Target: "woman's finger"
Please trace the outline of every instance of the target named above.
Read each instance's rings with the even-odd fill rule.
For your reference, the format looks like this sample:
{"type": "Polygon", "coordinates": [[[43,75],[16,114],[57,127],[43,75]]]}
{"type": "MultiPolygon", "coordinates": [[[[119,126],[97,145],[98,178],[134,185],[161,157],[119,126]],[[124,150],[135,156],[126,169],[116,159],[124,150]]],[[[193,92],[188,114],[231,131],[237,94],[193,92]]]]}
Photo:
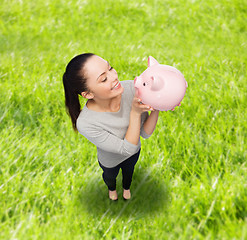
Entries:
{"type": "Polygon", "coordinates": [[[134,97],[134,101],[138,103],[142,102],[141,101],[141,99],[136,97],[134,97]]]}
{"type": "Polygon", "coordinates": [[[150,109],[151,111],[151,106],[148,105],[144,105],[144,104],[140,106],[142,109],[150,109]]]}

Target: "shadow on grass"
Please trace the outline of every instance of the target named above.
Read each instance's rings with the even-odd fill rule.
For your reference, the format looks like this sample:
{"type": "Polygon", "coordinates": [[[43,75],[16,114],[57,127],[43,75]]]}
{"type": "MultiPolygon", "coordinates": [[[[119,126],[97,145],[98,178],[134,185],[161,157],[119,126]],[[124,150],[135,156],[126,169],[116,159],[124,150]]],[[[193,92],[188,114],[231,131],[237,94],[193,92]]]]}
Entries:
{"type": "Polygon", "coordinates": [[[101,176],[102,172],[92,175],[85,185],[80,189],[75,207],[83,208],[89,214],[98,219],[102,217],[111,218],[115,217],[126,218],[132,218],[136,219],[140,218],[162,212],[166,210],[169,204],[169,193],[167,184],[164,183],[162,175],[155,169],[152,171],[147,170],[137,166],[135,169],[131,186],[131,193],[132,197],[131,200],[124,201],[122,195],[122,173],[120,169],[117,179],[117,185],[118,201],[111,201],[108,196],[108,190],[101,176]]]}

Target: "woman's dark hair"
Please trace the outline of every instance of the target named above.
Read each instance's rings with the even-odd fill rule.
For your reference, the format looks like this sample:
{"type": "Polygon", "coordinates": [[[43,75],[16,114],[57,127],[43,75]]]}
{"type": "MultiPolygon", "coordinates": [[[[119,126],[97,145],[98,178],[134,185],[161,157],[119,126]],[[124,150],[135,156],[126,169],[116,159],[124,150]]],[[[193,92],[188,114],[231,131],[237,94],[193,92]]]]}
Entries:
{"type": "Polygon", "coordinates": [[[84,69],[83,69],[86,62],[91,56],[96,55],[92,53],[85,53],[75,56],[68,64],[65,72],[63,75],[63,81],[65,96],[65,101],[66,111],[69,116],[70,116],[72,123],[73,128],[75,132],[77,132],[76,123],[76,121],[80,113],[81,109],[81,108],[78,95],[85,91],[89,91],[88,86],[87,88],[85,73],[84,69]]]}

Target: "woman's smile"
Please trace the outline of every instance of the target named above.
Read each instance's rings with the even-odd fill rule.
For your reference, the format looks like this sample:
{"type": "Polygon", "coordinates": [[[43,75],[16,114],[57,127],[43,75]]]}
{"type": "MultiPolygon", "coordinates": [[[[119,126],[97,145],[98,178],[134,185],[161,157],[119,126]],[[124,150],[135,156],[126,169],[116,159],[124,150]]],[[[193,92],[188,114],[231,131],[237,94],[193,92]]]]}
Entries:
{"type": "Polygon", "coordinates": [[[116,90],[120,88],[121,86],[120,82],[118,80],[118,84],[117,82],[114,87],[113,86],[112,90],[116,90]]]}

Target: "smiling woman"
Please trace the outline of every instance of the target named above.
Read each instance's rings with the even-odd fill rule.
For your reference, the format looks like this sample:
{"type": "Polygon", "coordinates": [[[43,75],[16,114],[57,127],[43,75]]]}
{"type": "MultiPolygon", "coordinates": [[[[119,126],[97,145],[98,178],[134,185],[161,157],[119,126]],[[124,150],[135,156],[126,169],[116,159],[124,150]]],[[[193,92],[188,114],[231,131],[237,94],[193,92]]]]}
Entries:
{"type": "Polygon", "coordinates": [[[159,111],[155,111],[148,105],[141,104],[141,99],[135,97],[134,81],[129,80],[120,82],[116,70],[110,66],[109,62],[98,56],[90,53],[79,55],[72,59],[69,63],[63,76],[63,80],[65,93],[65,102],[73,124],[74,130],[77,130],[85,137],[97,147],[99,164],[103,171],[102,176],[108,188],[110,199],[117,200],[116,183],[116,178],[121,167],[123,175],[123,195],[124,199],[131,199],[130,188],[135,165],[139,157],[141,148],[140,135],[144,138],[150,137],[155,128],[158,118],[159,111]],[[78,94],[87,99],[85,106],[81,109],[78,97],[78,94]],[[149,116],[148,111],[153,111],[149,116]]]}

